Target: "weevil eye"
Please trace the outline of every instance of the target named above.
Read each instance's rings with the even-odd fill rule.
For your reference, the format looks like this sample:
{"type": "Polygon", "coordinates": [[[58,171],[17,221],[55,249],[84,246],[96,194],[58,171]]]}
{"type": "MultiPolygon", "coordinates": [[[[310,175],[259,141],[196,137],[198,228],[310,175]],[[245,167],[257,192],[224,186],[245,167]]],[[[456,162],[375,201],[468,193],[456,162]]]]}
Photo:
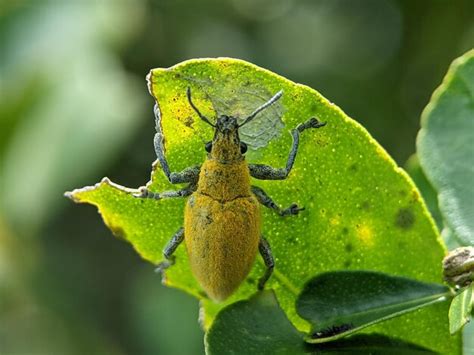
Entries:
{"type": "Polygon", "coordinates": [[[247,150],[247,146],[244,142],[240,142],[240,148],[241,154],[245,154],[247,150]]]}
{"type": "Polygon", "coordinates": [[[212,148],[212,141],[210,141],[206,143],[205,146],[205,150],[209,153],[211,152],[212,148]]]}

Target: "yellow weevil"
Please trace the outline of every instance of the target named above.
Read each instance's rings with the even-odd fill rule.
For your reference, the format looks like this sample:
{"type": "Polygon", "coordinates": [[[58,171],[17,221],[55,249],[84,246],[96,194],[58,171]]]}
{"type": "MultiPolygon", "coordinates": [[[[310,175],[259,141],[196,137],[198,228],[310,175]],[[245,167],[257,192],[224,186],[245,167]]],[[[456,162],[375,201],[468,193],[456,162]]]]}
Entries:
{"type": "Polygon", "coordinates": [[[181,242],[185,241],[192,272],[209,297],[217,302],[223,301],[235,291],[248,274],[258,251],[262,256],[267,270],[259,280],[257,289],[261,290],[272,273],[274,266],[274,262],[269,243],[261,234],[261,220],[258,202],[274,210],[281,216],[296,215],[303,209],[294,204],[283,210],[260,188],[251,185],[250,177],[267,180],[282,180],[287,178],[294,163],[299,143],[299,134],[306,129],[323,127],[325,123],[319,122],[315,117],[291,130],[293,142],[285,168],[276,168],[259,164],[247,164],[244,155],[247,150],[247,145],[239,140],[239,128],[253,120],[259,113],[277,101],[282,95],[282,90],[259,107],[239,124],[236,118],[225,115],[220,116],[214,124],[198,110],[192,101],[189,87],[187,97],[190,105],[201,119],[215,129],[214,139],[205,145],[207,159],[202,165],[188,168],[179,173],[171,172],[164,153],[163,136],[161,129],[161,115],[157,103],[154,109],[157,125],[157,132],[154,139],[155,150],[162,169],[171,183],[189,183],[183,190],[154,193],[142,186],[135,197],[157,199],[190,196],[185,207],[184,227],[180,228],[165,247],[163,253],[166,260],[158,265],[158,270],[163,271],[175,262],[174,252],[181,242]]]}

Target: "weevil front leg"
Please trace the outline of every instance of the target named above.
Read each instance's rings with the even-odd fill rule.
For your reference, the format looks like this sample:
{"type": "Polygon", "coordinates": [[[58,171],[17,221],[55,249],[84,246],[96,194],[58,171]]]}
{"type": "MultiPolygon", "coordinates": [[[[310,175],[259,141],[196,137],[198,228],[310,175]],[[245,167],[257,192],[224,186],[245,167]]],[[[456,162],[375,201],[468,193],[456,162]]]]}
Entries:
{"type": "Polygon", "coordinates": [[[190,196],[196,189],[196,185],[189,185],[181,190],[171,191],[166,191],[159,193],[151,192],[147,187],[143,186],[138,189],[138,193],[132,195],[137,198],[142,198],[159,200],[165,198],[177,198],[190,196]]]}
{"type": "Polygon", "coordinates": [[[259,279],[258,284],[258,289],[263,290],[266,282],[269,279],[273,272],[274,266],[274,260],[269,243],[262,235],[259,242],[259,251],[264,261],[266,268],[265,274],[259,279]]]}
{"type": "Polygon", "coordinates": [[[324,122],[320,122],[314,117],[304,123],[300,124],[294,129],[291,132],[293,138],[293,142],[288,158],[285,168],[274,168],[270,166],[261,164],[249,164],[250,175],[255,178],[265,180],[283,180],[287,178],[294,164],[296,157],[298,149],[299,143],[299,137],[300,133],[307,129],[312,128],[319,128],[327,124],[324,122]]]}
{"type": "Polygon", "coordinates": [[[176,258],[173,254],[177,248],[181,243],[184,239],[184,229],[182,226],[174,235],[165,247],[163,251],[163,255],[166,260],[158,264],[155,270],[161,273],[175,263],[176,258]]]}
{"type": "Polygon", "coordinates": [[[161,113],[159,107],[157,103],[155,103],[154,110],[156,129],[156,133],[154,137],[154,146],[157,157],[163,171],[170,183],[174,184],[181,183],[189,183],[193,184],[197,183],[199,175],[200,170],[200,166],[195,166],[187,168],[180,172],[171,172],[165,155],[164,146],[164,135],[162,131],[161,122],[161,113]]]}
{"type": "Polygon", "coordinates": [[[288,208],[284,209],[280,208],[267,194],[264,190],[259,187],[255,186],[251,186],[251,190],[257,198],[260,203],[265,206],[276,211],[280,216],[297,215],[300,211],[304,210],[304,207],[300,208],[297,204],[293,203],[288,208]]]}

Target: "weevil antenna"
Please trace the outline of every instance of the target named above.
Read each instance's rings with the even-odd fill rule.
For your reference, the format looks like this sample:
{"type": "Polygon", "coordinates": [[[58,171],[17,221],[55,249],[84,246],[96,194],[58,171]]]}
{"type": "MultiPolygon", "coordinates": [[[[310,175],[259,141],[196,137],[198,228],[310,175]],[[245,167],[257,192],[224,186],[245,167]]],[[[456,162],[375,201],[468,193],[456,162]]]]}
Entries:
{"type": "Polygon", "coordinates": [[[201,113],[192,101],[191,94],[191,90],[189,86],[187,89],[187,96],[189,103],[194,110],[202,120],[213,127],[215,127],[216,126],[212,123],[211,123],[209,119],[203,115],[201,113]]]}
{"type": "Polygon", "coordinates": [[[239,125],[239,128],[251,121],[253,119],[254,119],[257,114],[265,109],[274,103],[279,99],[280,99],[283,93],[283,91],[281,90],[275,94],[272,98],[265,103],[263,104],[259,107],[251,114],[245,119],[243,123],[239,125]]]}

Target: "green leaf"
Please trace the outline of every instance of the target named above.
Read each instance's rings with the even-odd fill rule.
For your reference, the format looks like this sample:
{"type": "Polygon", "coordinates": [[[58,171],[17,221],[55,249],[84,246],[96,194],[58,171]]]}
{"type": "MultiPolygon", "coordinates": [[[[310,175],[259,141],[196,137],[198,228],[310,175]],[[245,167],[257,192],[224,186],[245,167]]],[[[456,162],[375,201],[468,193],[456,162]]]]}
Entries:
{"type": "Polygon", "coordinates": [[[395,339],[377,335],[358,335],[342,340],[324,344],[305,344],[304,335],[296,331],[279,306],[272,292],[266,291],[253,296],[250,300],[240,301],[229,306],[220,312],[206,335],[205,341],[207,354],[289,354],[294,355],[311,353],[324,354],[370,353],[391,354],[411,354],[434,353],[427,349],[395,339]]]}
{"type": "MultiPolygon", "coordinates": [[[[293,82],[244,61],[220,58],[187,61],[168,69],[153,69],[149,76],[149,86],[160,107],[167,156],[172,171],[177,171],[203,162],[206,156],[203,144],[213,137],[213,130],[198,118],[187,102],[186,89],[191,86],[194,102],[204,114],[214,120],[216,107],[224,114],[244,117],[278,91],[283,89],[284,95],[272,112],[275,116],[255,129],[274,137],[267,144],[265,139],[260,140],[246,154],[246,159],[252,163],[263,163],[278,167],[285,166],[292,139],[288,131],[314,115],[328,124],[323,128],[303,132],[295,165],[288,179],[284,181],[252,181],[262,188],[279,204],[285,207],[294,202],[306,208],[300,215],[282,218],[262,206],[263,233],[271,245],[277,266],[266,287],[274,289],[279,303],[292,323],[301,331],[309,330],[310,325],[296,314],[295,301],[307,280],[322,272],[343,269],[363,269],[376,270],[428,282],[438,282],[442,278],[440,265],[444,252],[438,233],[417,190],[405,172],[399,168],[367,131],[313,89],[293,82]],[[284,123],[284,130],[279,131],[278,119],[284,123]]],[[[162,261],[162,250],[175,231],[183,225],[184,201],[176,199],[152,200],[139,200],[130,195],[133,191],[105,181],[93,187],[73,191],[70,195],[75,201],[97,205],[105,222],[115,233],[131,243],[142,257],[154,263],[162,261]]],[[[429,347],[445,353],[456,352],[459,347],[459,339],[450,337],[448,330],[447,307],[443,305],[392,320],[389,324],[376,328],[377,332],[429,347]]],[[[206,298],[190,271],[185,249],[182,245],[176,251],[177,263],[166,272],[166,284],[186,291],[200,298],[203,306],[204,326],[209,327],[217,313],[226,305],[247,298],[256,292],[256,281],[264,272],[263,262],[259,255],[248,278],[226,302],[217,304],[206,298]]],[[[180,188],[170,185],[159,167],[155,166],[149,188],[156,192],[180,188]]]]}
{"type": "Polygon", "coordinates": [[[421,127],[417,140],[417,150],[421,165],[430,181],[438,192],[439,206],[447,224],[464,245],[474,245],[474,172],[473,168],[474,162],[474,50],[472,50],[454,61],[441,85],[434,93],[430,102],[422,114],[421,127]]]}
{"type": "Polygon", "coordinates": [[[439,209],[437,195],[436,191],[426,177],[420,165],[419,160],[416,154],[413,154],[408,160],[405,165],[406,170],[415,183],[421,194],[429,210],[439,229],[442,230],[443,226],[443,222],[441,213],[439,209]]]}
{"type": "Polygon", "coordinates": [[[313,326],[310,337],[306,341],[313,343],[320,343],[335,340],[374,324],[435,303],[445,301],[450,294],[450,289],[445,286],[434,284],[429,284],[401,277],[396,277],[381,273],[366,271],[337,271],[319,275],[309,281],[298,298],[296,305],[299,315],[309,321],[313,326]]]}
{"type": "Polygon", "coordinates": [[[473,297],[473,292],[474,284],[471,284],[456,295],[451,303],[449,311],[450,331],[451,334],[455,334],[457,332],[462,329],[465,324],[470,321],[471,312],[473,307],[474,298],[473,297]]]}

